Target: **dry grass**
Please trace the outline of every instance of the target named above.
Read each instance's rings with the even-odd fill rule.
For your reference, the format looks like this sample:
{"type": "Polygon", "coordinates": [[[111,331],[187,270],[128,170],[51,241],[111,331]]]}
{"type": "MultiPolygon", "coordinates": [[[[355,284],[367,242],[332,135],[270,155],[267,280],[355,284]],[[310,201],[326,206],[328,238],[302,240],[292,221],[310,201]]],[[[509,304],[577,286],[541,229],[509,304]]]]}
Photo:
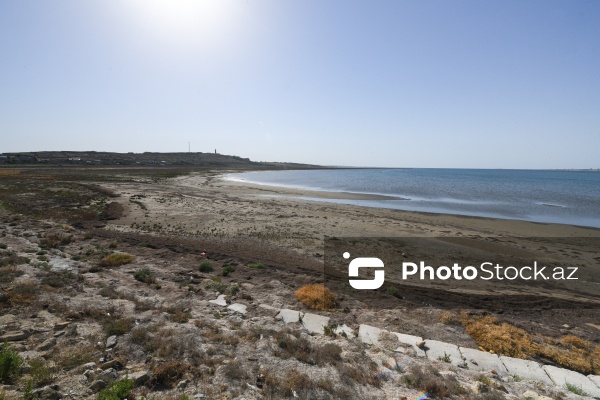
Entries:
{"type": "Polygon", "coordinates": [[[454,378],[442,375],[431,366],[425,366],[413,365],[407,374],[402,377],[403,383],[408,387],[425,391],[433,398],[439,398],[441,399],[453,396],[463,395],[467,393],[454,378]]]}
{"type": "Polygon", "coordinates": [[[547,337],[534,337],[522,329],[501,321],[492,315],[474,316],[462,312],[461,321],[467,332],[475,341],[481,347],[499,354],[525,359],[534,358],[546,359],[563,367],[585,374],[600,374],[600,346],[572,335],[567,335],[558,340],[547,337]]]}
{"type": "Polygon", "coordinates": [[[104,257],[99,263],[100,266],[105,267],[112,267],[119,266],[130,263],[136,258],[134,256],[126,253],[114,253],[104,257]]]}
{"type": "Polygon", "coordinates": [[[152,370],[152,377],[151,384],[155,386],[171,388],[183,377],[185,373],[191,369],[191,365],[182,361],[174,360],[173,361],[169,361],[156,365],[152,370]]]}
{"type": "Polygon", "coordinates": [[[335,300],[334,294],[327,288],[320,284],[314,284],[308,285],[302,287],[295,292],[296,298],[306,306],[316,310],[329,310],[334,308],[335,300]]]}

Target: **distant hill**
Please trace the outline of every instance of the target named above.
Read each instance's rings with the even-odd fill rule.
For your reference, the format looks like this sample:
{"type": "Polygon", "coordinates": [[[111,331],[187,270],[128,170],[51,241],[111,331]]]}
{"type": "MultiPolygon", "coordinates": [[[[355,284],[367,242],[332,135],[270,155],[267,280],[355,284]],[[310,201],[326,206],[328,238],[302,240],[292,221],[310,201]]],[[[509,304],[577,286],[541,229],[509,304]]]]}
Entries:
{"type": "Polygon", "coordinates": [[[45,151],[41,152],[0,153],[0,164],[36,164],[75,165],[127,165],[134,166],[157,165],[192,166],[209,167],[267,167],[290,168],[318,168],[318,166],[306,164],[270,162],[256,162],[237,156],[198,152],[164,153],[153,152],[135,153],[122,153],[87,151],[45,151]]]}

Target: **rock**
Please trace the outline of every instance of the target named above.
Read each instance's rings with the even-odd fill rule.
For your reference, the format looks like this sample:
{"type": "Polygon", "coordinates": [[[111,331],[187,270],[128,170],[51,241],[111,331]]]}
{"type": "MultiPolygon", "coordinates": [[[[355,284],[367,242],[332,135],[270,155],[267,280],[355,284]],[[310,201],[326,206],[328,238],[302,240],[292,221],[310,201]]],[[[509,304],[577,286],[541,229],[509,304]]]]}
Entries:
{"type": "Polygon", "coordinates": [[[355,335],[353,329],[348,326],[344,324],[336,327],[334,332],[338,335],[351,339],[355,337],[355,335]]]}
{"type": "Polygon", "coordinates": [[[229,305],[227,308],[231,310],[241,314],[245,316],[247,313],[246,309],[247,307],[246,305],[238,303],[236,303],[229,305]]]}
{"type": "Polygon", "coordinates": [[[61,322],[57,323],[54,325],[54,329],[55,331],[59,331],[63,330],[68,327],[71,323],[72,322],[64,321],[66,322],[61,322]]]}
{"type": "Polygon", "coordinates": [[[209,300],[209,303],[221,306],[227,306],[226,296],[224,295],[220,295],[214,300],[209,300]]]}
{"type": "Polygon", "coordinates": [[[0,337],[0,343],[6,342],[10,342],[23,340],[27,338],[29,336],[27,332],[23,331],[16,331],[14,332],[9,332],[0,337]]]}
{"type": "Polygon", "coordinates": [[[86,369],[83,374],[84,377],[85,375],[86,380],[88,380],[92,377],[94,376],[94,370],[92,369],[86,369]]]}
{"type": "Polygon", "coordinates": [[[483,394],[488,392],[489,391],[489,387],[483,383],[478,381],[477,381],[472,384],[472,391],[476,394],[483,394]]]}
{"type": "Polygon", "coordinates": [[[419,348],[422,349],[425,347],[426,343],[425,341],[419,341],[414,344],[419,348]]]}
{"type": "Polygon", "coordinates": [[[111,382],[117,379],[118,375],[117,371],[113,368],[110,368],[103,371],[99,374],[98,373],[97,379],[106,382],[111,382]]]}
{"type": "Polygon", "coordinates": [[[532,400],[553,400],[549,397],[540,395],[533,391],[529,390],[522,394],[522,398],[532,400]]]}
{"type": "Polygon", "coordinates": [[[114,335],[108,338],[106,342],[106,348],[111,348],[115,346],[116,346],[117,342],[117,337],[118,336],[114,335]]]}
{"type": "Polygon", "coordinates": [[[118,360],[114,359],[114,360],[107,361],[100,365],[100,368],[103,370],[110,369],[108,368],[113,368],[117,370],[119,370],[123,369],[123,367],[122,363],[118,360]]]}
{"type": "Polygon", "coordinates": [[[179,382],[176,387],[178,390],[182,390],[186,388],[189,383],[189,380],[186,379],[179,382]]]}
{"type": "Polygon", "coordinates": [[[107,386],[107,383],[105,381],[101,380],[97,379],[99,380],[95,380],[90,386],[90,389],[94,392],[98,392],[103,389],[107,386]]]}
{"type": "Polygon", "coordinates": [[[96,368],[96,363],[94,362],[91,362],[84,364],[82,367],[83,370],[92,370],[96,368]]]}
{"type": "Polygon", "coordinates": [[[266,377],[262,374],[258,374],[256,378],[256,387],[261,388],[264,386],[266,379],[266,377]]]}
{"type": "Polygon", "coordinates": [[[596,398],[600,397],[600,389],[594,382],[584,375],[577,372],[549,365],[545,365],[543,368],[555,384],[561,386],[565,386],[569,384],[582,389],[587,395],[596,398]]]}
{"type": "Polygon", "coordinates": [[[129,379],[133,380],[134,382],[134,386],[137,387],[145,385],[151,378],[151,373],[150,375],[149,371],[143,370],[144,371],[140,371],[129,374],[129,379]]]}
{"type": "Polygon", "coordinates": [[[32,392],[33,396],[33,398],[36,398],[42,400],[54,400],[62,398],[62,396],[57,390],[50,386],[47,386],[37,389],[32,392]]]}
{"type": "Polygon", "coordinates": [[[36,350],[41,351],[46,351],[55,346],[57,342],[55,338],[52,338],[45,340],[42,344],[37,347],[36,350]]]}

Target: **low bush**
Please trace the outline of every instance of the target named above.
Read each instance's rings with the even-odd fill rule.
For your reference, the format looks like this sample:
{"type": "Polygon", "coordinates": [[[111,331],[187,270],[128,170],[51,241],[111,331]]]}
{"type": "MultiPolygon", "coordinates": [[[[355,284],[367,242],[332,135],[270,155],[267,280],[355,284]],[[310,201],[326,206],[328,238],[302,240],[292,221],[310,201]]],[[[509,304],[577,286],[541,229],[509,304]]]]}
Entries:
{"type": "Polygon", "coordinates": [[[190,365],[184,362],[176,360],[172,360],[156,365],[152,370],[152,378],[151,382],[154,386],[171,388],[178,383],[185,373],[190,369],[190,365]]]}
{"type": "Polygon", "coordinates": [[[199,266],[199,271],[204,273],[208,273],[213,271],[214,269],[211,262],[207,260],[204,260],[199,266]]]}
{"type": "Polygon", "coordinates": [[[224,276],[228,276],[230,273],[235,271],[235,267],[231,266],[232,265],[227,265],[226,267],[225,265],[222,271],[222,275],[224,276]]]}
{"type": "Polygon", "coordinates": [[[33,386],[36,387],[40,387],[49,384],[53,382],[56,376],[56,368],[43,358],[34,358],[28,362],[30,369],[29,373],[31,377],[33,386]]]}
{"type": "Polygon", "coordinates": [[[134,381],[126,377],[125,379],[111,383],[108,387],[100,391],[98,396],[98,400],[125,400],[129,398],[134,387],[134,381]]]}
{"type": "Polygon", "coordinates": [[[130,263],[136,258],[134,256],[126,253],[114,253],[104,257],[100,260],[99,265],[103,267],[112,267],[119,266],[130,263]]]}
{"type": "Polygon", "coordinates": [[[17,351],[15,350],[5,342],[0,349],[0,382],[2,383],[9,384],[18,378],[21,372],[21,367],[23,364],[23,359],[19,355],[17,351]]]}
{"type": "Polygon", "coordinates": [[[139,281],[144,283],[151,284],[155,283],[156,279],[154,273],[148,268],[144,268],[137,270],[134,274],[134,278],[139,281]]]}
{"type": "Polygon", "coordinates": [[[50,233],[40,240],[40,247],[48,249],[51,248],[59,248],[69,244],[73,242],[73,237],[70,235],[58,233],[50,233]]]}
{"type": "Polygon", "coordinates": [[[103,327],[105,332],[107,336],[121,335],[125,334],[131,330],[134,324],[133,318],[108,318],[104,320],[103,327]]]}
{"type": "Polygon", "coordinates": [[[303,303],[307,307],[318,310],[329,310],[333,308],[335,303],[335,297],[332,292],[321,284],[314,284],[308,285],[302,287],[295,292],[297,299],[303,303]]]}
{"type": "Polygon", "coordinates": [[[459,383],[454,379],[441,374],[430,366],[425,366],[413,365],[407,374],[402,377],[402,381],[407,387],[425,391],[431,396],[435,398],[448,398],[466,393],[465,389],[461,387],[459,383]]]}
{"type": "Polygon", "coordinates": [[[249,268],[256,269],[263,269],[264,267],[265,266],[261,263],[252,263],[248,265],[249,268]]]}

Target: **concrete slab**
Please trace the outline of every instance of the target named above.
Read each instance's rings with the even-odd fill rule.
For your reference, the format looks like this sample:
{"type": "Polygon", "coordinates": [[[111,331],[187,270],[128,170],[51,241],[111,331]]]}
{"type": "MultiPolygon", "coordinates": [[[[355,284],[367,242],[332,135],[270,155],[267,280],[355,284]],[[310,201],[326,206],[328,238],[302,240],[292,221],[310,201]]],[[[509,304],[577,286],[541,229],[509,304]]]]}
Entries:
{"type": "Polygon", "coordinates": [[[318,334],[324,334],[324,330],[323,327],[328,325],[330,318],[315,314],[309,313],[305,313],[302,317],[302,323],[304,327],[311,333],[318,334]]]}
{"type": "Polygon", "coordinates": [[[359,327],[359,332],[358,336],[361,341],[368,344],[379,344],[379,335],[384,331],[378,328],[368,325],[361,324],[359,327]]]}
{"type": "Polygon", "coordinates": [[[345,336],[350,339],[355,337],[356,336],[354,333],[353,329],[344,324],[344,325],[339,326],[335,329],[335,333],[339,335],[345,336]]]}
{"type": "Polygon", "coordinates": [[[209,300],[209,304],[210,303],[221,306],[227,306],[227,303],[225,299],[226,296],[224,295],[219,295],[217,299],[213,300],[209,300]]]}
{"type": "Polygon", "coordinates": [[[283,320],[284,323],[290,323],[299,322],[301,313],[298,311],[293,310],[289,309],[281,309],[275,318],[279,320],[283,320]]]}
{"type": "Polygon", "coordinates": [[[564,387],[568,384],[573,385],[583,390],[587,396],[600,397],[600,388],[586,376],[577,372],[569,370],[548,365],[545,365],[543,368],[555,384],[564,387]]]}
{"type": "Polygon", "coordinates": [[[267,310],[274,311],[279,311],[279,309],[270,305],[266,304],[259,304],[259,307],[267,310]]]}
{"type": "Polygon", "coordinates": [[[243,304],[239,303],[234,303],[230,305],[227,308],[240,314],[245,315],[247,314],[247,306],[243,304]]]}
{"type": "Polygon", "coordinates": [[[600,387],[600,376],[596,375],[589,375],[587,376],[596,386],[600,387]]]}
{"type": "Polygon", "coordinates": [[[396,332],[391,332],[398,337],[399,342],[406,345],[416,352],[417,357],[426,357],[426,354],[424,350],[416,346],[416,343],[423,341],[422,337],[418,337],[413,335],[404,334],[396,332]]]}
{"type": "Polygon", "coordinates": [[[489,371],[493,370],[502,376],[508,375],[508,372],[505,366],[497,355],[470,348],[459,347],[459,350],[466,359],[468,368],[472,370],[483,371],[489,371]]]}
{"type": "Polygon", "coordinates": [[[426,352],[427,358],[431,360],[442,361],[442,358],[448,356],[452,365],[462,365],[464,362],[462,358],[462,355],[456,345],[448,343],[435,340],[426,340],[425,348],[424,349],[426,352]]]}
{"type": "Polygon", "coordinates": [[[509,374],[517,376],[523,379],[543,382],[544,383],[553,385],[554,383],[548,376],[546,372],[537,362],[504,356],[499,356],[500,359],[506,368],[509,374]]]}

